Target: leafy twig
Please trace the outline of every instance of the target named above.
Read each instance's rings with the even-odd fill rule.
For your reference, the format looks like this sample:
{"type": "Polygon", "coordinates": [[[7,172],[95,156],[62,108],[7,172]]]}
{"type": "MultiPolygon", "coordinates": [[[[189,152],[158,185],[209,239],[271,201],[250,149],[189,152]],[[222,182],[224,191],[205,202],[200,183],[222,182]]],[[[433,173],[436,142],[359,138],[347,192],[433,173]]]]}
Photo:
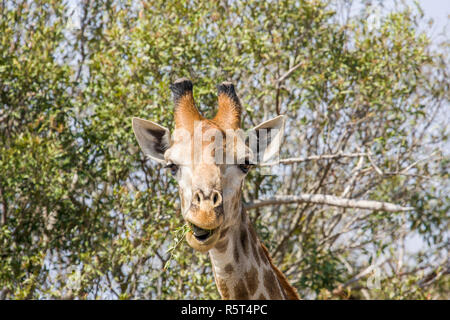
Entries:
{"type": "Polygon", "coordinates": [[[183,240],[188,232],[191,230],[188,224],[186,222],[184,225],[176,229],[174,235],[175,233],[174,243],[166,252],[166,253],[170,253],[170,255],[164,266],[164,271],[166,271],[170,265],[170,263],[174,254],[175,250],[183,240]]]}

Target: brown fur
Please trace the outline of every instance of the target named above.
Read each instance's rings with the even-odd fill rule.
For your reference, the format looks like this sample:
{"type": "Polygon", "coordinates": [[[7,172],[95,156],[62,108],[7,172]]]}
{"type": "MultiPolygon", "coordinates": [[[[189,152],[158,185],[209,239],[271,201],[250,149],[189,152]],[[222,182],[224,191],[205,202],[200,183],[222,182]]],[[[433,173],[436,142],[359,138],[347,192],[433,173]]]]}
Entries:
{"type": "Polygon", "coordinates": [[[273,270],[272,270],[267,269],[264,273],[264,285],[268,292],[271,299],[276,300],[281,300],[282,298],[282,294],[281,290],[283,289],[277,287],[276,284],[276,279],[273,273],[273,270]]]}
{"type": "Polygon", "coordinates": [[[258,266],[259,264],[260,266],[260,259],[257,249],[256,245],[256,241],[252,241],[251,243],[252,251],[253,256],[258,266]]]}
{"type": "Polygon", "coordinates": [[[228,227],[224,229],[223,229],[220,234],[220,238],[222,239],[222,238],[226,237],[227,233],[229,229],[229,227],[228,227]]]}
{"type": "Polygon", "coordinates": [[[256,233],[252,225],[249,222],[248,227],[250,233],[251,241],[251,248],[253,256],[258,266],[259,264],[260,266],[260,258],[258,252],[258,250],[256,246],[259,241],[258,241],[256,233]]]}
{"type": "Polygon", "coordinates": [[[226,300],[231,298],[230,297],[229,290],[226,284],[224,279],[220,278],[216,278],[216,281],[217,287],[222,298],[226,300]]]}
{"type": "Polygon", "coordinates": [[[248,227],[251,237],[253,243],[256,243],[257,241],[257,237],[256,232],[252,225],[250,223],[248,227]]]}
{"type": "Polygon", "coordinates": [[[258,287],[258,273],[257,269],[253,266],[248,272],[246,272],[245,276],[247,283],[248,290],[251,296],[253,296],[255,293],[258,287]]]}
{"type": "Polygon", "coordinates": [[[243,280],[241,279],[240,279],[234,288],[235,298],[235,299],[239,300],[241,299],[245,300],[249,299],[249,294],[245,284],[243,280]]]}
{"type": "MultiPolygon", "coordinates": [[[[247,215],[245,210],[241,210],[241,222],[244,223],[245,223],[247,219],[247,215]]],[[[235,200],[234,211],[237,212],[238,210],[237,206],[238,208],[239,201],[237,200],[235,200]]]]}
{"type": "Polygon", "coordinates": [[[242,227],[240,235],[240,240],[245,256],[248,256],[248,240],[247,231],[244,227],[243,229],[242,227]]]}
{"type": "Polygon", "coordinates": [[[192,131],[193,129],[194,121],[198,121],[204,119],[199,112],[195,105],[192,88],[193,88],[192,83],[190,80],[183,78],[176,81],[171,85],[171,89],[174,95],[175,104],[174,117],[176,129],[177,128],[183,127],[184,129],[192,131]]]}
{"type": "Polygon", "coordinates": [[[218,251],[222,253],[226,251],[228,243],[228,238],[224,238],[226,239],[221,240],[217,243],[215,247],[218,251]]]}
{"type": "Polygon", "coordinates": [[[270,263],[268,259],[266,259],[266,255],[261,245],[260,244],[258,252],[259,250],[259,252],[261,263],[268,264],[270,265],[270,263]]]}
{"type": "Polygon", "coordinates": [[[200,114],[195,106],[192,94],[192,92],[186,94],[182,97],[181,97],[175,110],[175,114],[174,115],[176,128],[182,127],[183,128],[192,132],[194,127],[193,128],[194,121],[199,121],[203,119],[203,118],[200,114]]]}
{"type": "Polygon", "coordinates": [[[231,274],[232,273],[234,269],[232,265],[233,264],[227,264],[225,267],[225,271],[227,274],[231,274]]]}
{"type": "Polygon", "coordinates": [[[219,105],[217,114],[213,119],[214,122],[218,124],[221,128],[226,129],[238,129],[240,126],[240,107],[226,94],[223,93],[219,95],[218,100],[219,105]]]}
{"type": "Polygon", "coordinates": [[[296,289],[290,285],[286,277],[273,263],[267,248],[262,244],[261,245],[261,246],[272,268],[275,272],[279,281],[289,300],[300,300],[300,298],[296,289]]]}
{"type": "Polygon", "coordinates": [[[236,263],[240,262],[239,261],[239,249],[237,244],[237,242],[234,246],[233,256],[236,263]]]}

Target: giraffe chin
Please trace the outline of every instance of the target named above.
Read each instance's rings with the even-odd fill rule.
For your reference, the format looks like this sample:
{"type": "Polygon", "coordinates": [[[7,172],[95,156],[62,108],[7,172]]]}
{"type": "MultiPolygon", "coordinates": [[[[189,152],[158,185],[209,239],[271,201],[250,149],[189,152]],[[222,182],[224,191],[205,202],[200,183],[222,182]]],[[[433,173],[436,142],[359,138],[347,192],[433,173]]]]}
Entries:
{"type": "Polygon", "coordinates": [[[213,233],[205,240],[200,240],[195,237],[193,233],[194,232],[189,231],[186,235],[186,239],[189,245],[194,249],[201,252],[206,252],[213,248],[217,242],[219,238],[220,235],[219,228],[218,228],[211,232],[213,233]]]}

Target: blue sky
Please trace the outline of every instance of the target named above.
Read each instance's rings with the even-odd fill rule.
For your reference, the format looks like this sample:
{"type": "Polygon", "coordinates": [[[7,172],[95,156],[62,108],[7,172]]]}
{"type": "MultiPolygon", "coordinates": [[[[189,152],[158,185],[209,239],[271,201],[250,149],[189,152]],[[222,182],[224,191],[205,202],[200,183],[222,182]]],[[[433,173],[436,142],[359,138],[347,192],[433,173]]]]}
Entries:
{"type": "MultiPolygon", "coordinates": [[[[423,10],[427,21],[429,17],[433,19],[433,24],[431,28],[428,33],[432,37],[433,41],[441,42],[443,40],[449,40],[448,33],[450,25],[449,15],[450,15],[450,0],[419,0],[418,2],[423,10]]],[[[406,0],[405,3],[412,5],[414,4],[414,0],[406,0]]]]}
{"type": "MultiPolygon", "coordinates": [[[[450,11],[450,1],[446,0],[420,0],[419,2],[424,11],[425,15],[430,17],[434,19],[436,26],[442,29],[446,25],[448,26],[450,11]]],[[[412,3],[412,1],[407,1],[410,2],[412,3]]]]}

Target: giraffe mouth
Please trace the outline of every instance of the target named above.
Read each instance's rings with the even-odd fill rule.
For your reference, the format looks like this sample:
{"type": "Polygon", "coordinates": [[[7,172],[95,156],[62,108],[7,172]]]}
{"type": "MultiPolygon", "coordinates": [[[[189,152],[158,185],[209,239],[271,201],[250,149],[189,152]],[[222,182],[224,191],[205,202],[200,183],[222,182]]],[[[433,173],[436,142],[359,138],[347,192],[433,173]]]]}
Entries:
{"type": "Polygon", "coordinates": [[[212,248],[219,239],[221,226],[223,222],[223,215],[219,215],[218,218],[215,211],[204,213],[206,212],[195,212],[189,211],[185,217],[185,220],[188,224],[190,230],[186,234],[186,240],[191,247],[198,251],[202,252],[206,252],[212,248]],[[196,218],[192,219],[191,214],[196,218]]]}
{"type": "Polygon", "coordinates": [[[194,236],[196,240],[201,241],[205,241],[213,235],[217,229],[204,229],[197,226],[192,223],[189,223],[191,229],[194,236]]]}

